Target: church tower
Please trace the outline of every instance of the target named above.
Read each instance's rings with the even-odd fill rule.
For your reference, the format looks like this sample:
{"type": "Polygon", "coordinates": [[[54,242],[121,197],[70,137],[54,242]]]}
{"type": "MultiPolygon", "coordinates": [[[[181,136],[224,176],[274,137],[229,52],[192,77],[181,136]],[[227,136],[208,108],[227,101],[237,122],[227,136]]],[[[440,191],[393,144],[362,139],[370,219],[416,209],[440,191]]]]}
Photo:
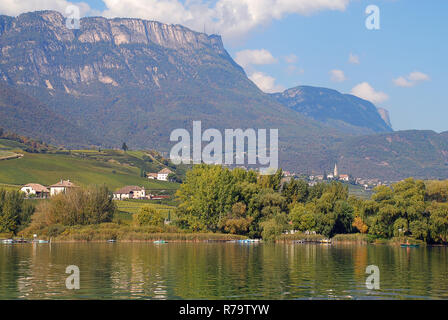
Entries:
{"type": "Polygon", "coordinates": [[[333,174],[335,178],[339,176],[337,164],[335,162],[334,173],[335,174],[333,174]]]}

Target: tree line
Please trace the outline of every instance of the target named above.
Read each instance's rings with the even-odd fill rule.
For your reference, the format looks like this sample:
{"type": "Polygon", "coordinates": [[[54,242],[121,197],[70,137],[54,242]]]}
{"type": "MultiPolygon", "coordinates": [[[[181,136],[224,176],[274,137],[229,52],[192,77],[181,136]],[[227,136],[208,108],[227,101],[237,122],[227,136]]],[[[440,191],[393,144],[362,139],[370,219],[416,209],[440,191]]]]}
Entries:
{"type": "Polygon", "coordinates": [[[349,195],[348,187],[340,182],[320,183],[310,187],[306,181],[293,179],[283,183],[281,170],[270,176],[259,175],[255,172],[238,169],[231,170],[217,166],[198,165],[186,174],[186,178],[177,193],[177,197],[180,202],[176,214],[178,218],[175,223],[180,227],[191,231],[232,233],[267,239],[274,239],[286,231],[292,230],[314,232],[329,237],[336,234],[361,233],[378,238],[388,238],[406,236],[432,243],[446,243],[448,239],[448,181],[423,181],[410,178],[389,186],[381,186],[376,188],[371,200],[364,200],[349,195]]]}

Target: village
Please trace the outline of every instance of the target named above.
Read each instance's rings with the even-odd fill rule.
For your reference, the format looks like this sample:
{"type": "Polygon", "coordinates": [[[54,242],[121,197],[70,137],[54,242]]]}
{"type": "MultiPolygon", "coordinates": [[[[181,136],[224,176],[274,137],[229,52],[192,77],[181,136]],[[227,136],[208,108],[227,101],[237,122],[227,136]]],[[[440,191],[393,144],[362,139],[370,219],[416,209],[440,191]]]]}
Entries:
{"type": "MultiPolygon", "coordinates": [[[[28,183],[19,190],[24,193],[27,198],[42,199],[46,199],[68,191],[79,187],[69,180],[65,180],[61,179],[60,181],[47,187],[38,183],[28,183]]],[[[113,199],[116,200],[142,199],[153,200],[160,200],[169,198],[169,195],[155,195],[147,192],[147,191],[144,187],[136,186],[125,186],[113,193],[113,199]]],[[[157,173],[147,173],[147,178],[152,180],[169,181],[168,175],[174,173],[166,167],[157,173]]]]}
{"type": "MultiPolygon", "coordinates": [[[[388,185],[388,182],[384,182],[377,179],[370,179],[354,178],[347,174],[340,174],[338,168],[337,164],[335,164],[333,173],[325,174],[304,176],[288,171],[283,171],[283,182],[298,178],[305,178],[310,186],[314,186],[318,183],[326,181],[339,181],[362,186],[366,190],[371,190],[375,187],[381,185],[388,185]]],[[[38,183],[29,183],[23,186],[20,190],[25,194],[27,198],[44,199],[57,195],[61,193],[66,193],[68,190],[79,187],[69,180],[65,180],[61,179],[60,181],[47,187],[38,183]]],[[[171,197],[167,195],[155,195],[148,192],[144,187],[138,186],[125,186],[113,192],[113,200],[143,199],[154,200],[161,200],[171,197]]],[[[146,179],[162,181],[170,181],[169,176],[174,173],[169,168],[164,168],[156,173],[145,173],[146,179]]],[[[240,167],[243,169],[248,170],[246,167],[240,167]]]]}

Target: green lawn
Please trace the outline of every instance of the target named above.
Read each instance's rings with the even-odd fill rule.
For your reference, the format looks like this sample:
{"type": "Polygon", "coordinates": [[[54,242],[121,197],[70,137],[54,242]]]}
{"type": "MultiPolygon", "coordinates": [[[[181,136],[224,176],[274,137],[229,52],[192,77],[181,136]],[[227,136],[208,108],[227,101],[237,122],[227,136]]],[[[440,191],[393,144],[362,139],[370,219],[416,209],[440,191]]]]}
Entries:
{"type": "Polygon", "coordinates": [[[50,185],[55,183],[62,179],[68,179],[81,186],[94,185],[102,185],[104,184],[113,190],[128,185],[136,185],[144,187],[151,190],[174,190],[178,188],[178,184],[160,181],[155,181],[140,177],[140,170],[136,167],[126,164],[121,164],[116,161],[104,161],[85,158],[81,158],[63,154],[36,154],[24,153],[24,157],[19,159],[0,161],[0,183],[18,185],[23,185],[31,182],[46,185],[50,185]]]}

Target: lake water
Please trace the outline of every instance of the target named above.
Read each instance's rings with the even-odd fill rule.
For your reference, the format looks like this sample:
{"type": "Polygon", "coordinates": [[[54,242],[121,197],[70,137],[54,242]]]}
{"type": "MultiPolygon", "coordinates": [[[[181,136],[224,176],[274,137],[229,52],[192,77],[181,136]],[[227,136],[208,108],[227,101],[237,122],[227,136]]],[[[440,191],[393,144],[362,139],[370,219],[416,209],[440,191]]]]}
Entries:
{"type": "Polygon", "coordinates": [[[448,299],[448,247],[405,248],[377,245],[250,244],[224,243],[169,243],[165,244],[141,243],[61,243],[57,244],[0,244],[0,299],[311,299],[448,299]],[[65,270],[68,265],[77,265],[80,270],[80,290],[68,290],[65,285],[66,276],[65,270]],[[380,290],[368,290],[365,283],[368,276],[365,272],[368,265],[377,265],[380,271],[380,290]]]}

